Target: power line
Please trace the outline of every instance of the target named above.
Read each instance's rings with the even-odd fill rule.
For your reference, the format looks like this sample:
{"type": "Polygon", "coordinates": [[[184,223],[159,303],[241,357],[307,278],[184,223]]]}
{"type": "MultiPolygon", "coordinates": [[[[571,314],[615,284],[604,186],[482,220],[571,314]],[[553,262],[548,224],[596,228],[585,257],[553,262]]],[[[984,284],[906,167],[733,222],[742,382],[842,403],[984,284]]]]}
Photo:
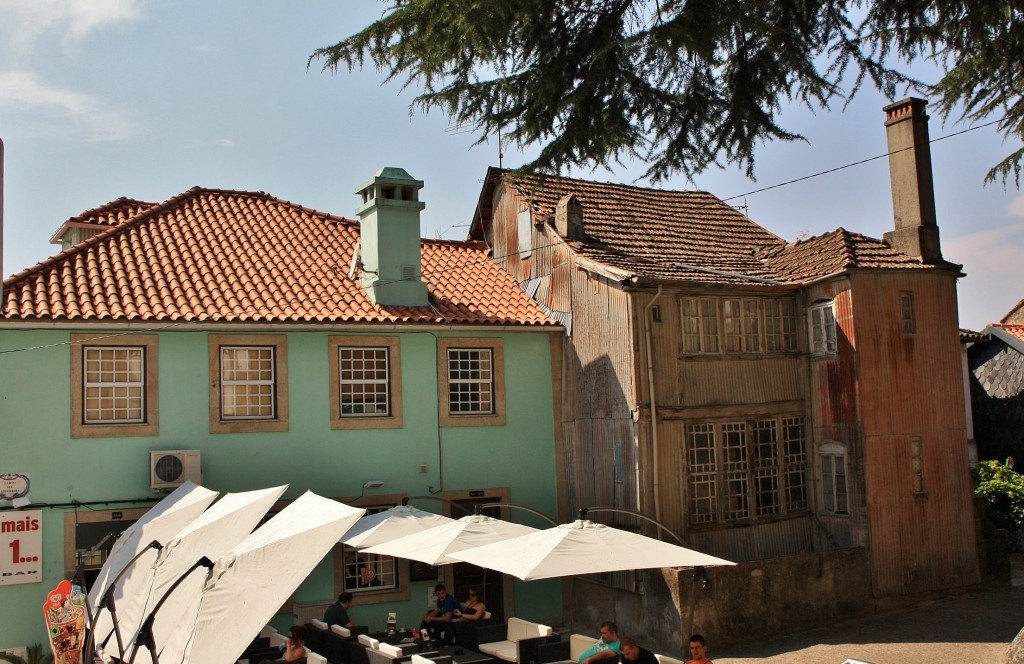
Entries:
{"type": "MultiPolygon", "coordinates": [[[[915,148],[917,146],[910,146],[895,150],[765,187],[707,203],[702,207],[713,207],[719,203],[779,188],[874,161],[915,148]]],[[[144,329],[98,336],[89,339],[63,342],[13,349],[0,350],[0,355],[35,350],[92,342],[110,338],[150,332],[156,332],[184,325],[193,325],[204,321],[182,321],[144,329]]],[[[516,251],[500,256],[495,256],[472,261],[437,270],[421,272],[420,277],[440,275],[507,258],[520,253],[516,251]]],[[[997,124],[1006,118],[1002,118],[929,140],[929,144],[934,143],[997,124]]],[[[417,278],[413,277],[375,282],[375,286],[411,281],[417,278]]],[[[533,247],[533,250],[549,248],[561,244],[561,241],[533,247]]],[[[261,311],[262,308],[253,307],[243,311],[247,313],[261,311]]],[[[356,286],[364,291],[369,290],[360,283],[353,280],[356,286]]],[[[285,304],[297,304],[299,300],[290,300],[285,304]]],[[[435,312],[443,318],[445,317],[431,305],[435,312]]],[[[313,300],[305,300],[300,304],[306,304],[313,300]]],[[[727,206],[731,207],[747,207],[743,206],[727,206]]]]}
{"type": "MultiPolygon", "coordinates": [[[[905,151],[913,149],[917,146],[912,145],[907,147],[885,153],[801,177],[754,190],[719,200],[727,201],[767,191],[789,185],[863,164],[905,151]]],[[[934,143],[1002,122],[1003,118],[936,138],[929,140],[929,144],[934,143]]]]}

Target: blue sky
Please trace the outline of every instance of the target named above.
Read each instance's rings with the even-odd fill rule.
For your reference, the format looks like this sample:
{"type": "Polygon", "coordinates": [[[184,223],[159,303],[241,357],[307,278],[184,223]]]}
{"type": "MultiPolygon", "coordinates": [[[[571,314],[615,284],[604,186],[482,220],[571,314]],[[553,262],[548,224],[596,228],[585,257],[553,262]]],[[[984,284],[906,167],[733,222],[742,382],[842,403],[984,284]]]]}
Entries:
{"type": "MultiPolygon", "coordinates": [[[[424,236],[463,239],[487,167],[498,163],[496,142],[472,148],[474,135],[452,131],[442,113],[409,113],[414,90],[403,91],[374,69],[333,75],[305,65],[313,49],[336,42],[379,16],[385,6],[375,0],[240,1],[68,0],[0,0],[0,137],[6,146],[3,275],[10,275],[57,252],[48,240],[64,220],[123,195],[158,203],[193,186],[261,191],[317,209],[353,218],[357,200],[353,190],[381,166],[400,166],[425,183],[424,236]]],[[[746,207],[750,218],[789,241],[841,227],[877,238],[893,226],[887,160],[881,160],[757,194],[747,192],[885,153],[883,97],[865,89],[849,107],[814,113],[800,107],[787,108],[781,117],[782,126],[806,135],[810,143],[774,143],[759,149],[755,183],[736,168],[710,171],[690,183],[680,178],[663,185],[675,189],[703,189],[746,207]]],[[[934,143],[932,149],[937,205],[945,258],[965,265],[960,287],[961,326],[977,329],[1002,317],[1024,294],[1016,272],[1024,262],[1024,196],[1015,189],[981,183],[986,170],[1014,148],[989,127],[934,143]]],[[[611,170],[577,171],[569,174],[593,180],[632,183],[645,171],[642,163],[611,170]]],[[[935,138],[967,128],[932,117],[930,134],[935,138]]],[[[504,165],[517,166],[533,153],[506,147],[504,165]]]]}

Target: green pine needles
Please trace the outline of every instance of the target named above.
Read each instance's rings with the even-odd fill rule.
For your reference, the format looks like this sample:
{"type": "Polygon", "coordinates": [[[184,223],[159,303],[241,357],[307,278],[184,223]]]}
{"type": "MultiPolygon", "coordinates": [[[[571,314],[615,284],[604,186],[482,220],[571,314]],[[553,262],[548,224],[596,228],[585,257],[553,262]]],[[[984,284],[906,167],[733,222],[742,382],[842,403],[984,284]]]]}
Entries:
{"type": "MultiPolygon", "coordinates": [[[[949,0],[412,0],[386,0],[382,18],[341,42],[314,51],[309,62],[320,61],[325,70],[362,67],[368,59],[391,79],[420,90],[413,108],[444,111],[457,124],[474,128],[482,143],[495,135],[521,146],[541,145],[540,155],[524,169],[553,173],[570,166],[594,167],[635,157],[648,163],[647,179],[657,182],[677,173],[690,177],[713,165],[736,164],[752,176],[756,147],[769,140],[802,140],[802,136],[779,125],[776,117],[784,101],[796,101],[816,110],[853,97],[866,80],[893,99],[899,88],[927,93],[943,118],[955,114],[969,121],[1000,117],[998,127],[1009,138],[1024,140],[1024,78],[1019,73],[1024,44],[1024,10],[1016,0],[979,0],[966,3],[949,0]],[[918,59],[932,60],[945,75],[933,85],[911,78],[889,63],[906,64],[918,59]]],[[[1023,147],[990,170],[987,180],[1014,178],[1019,187],[1023,147]]]]}

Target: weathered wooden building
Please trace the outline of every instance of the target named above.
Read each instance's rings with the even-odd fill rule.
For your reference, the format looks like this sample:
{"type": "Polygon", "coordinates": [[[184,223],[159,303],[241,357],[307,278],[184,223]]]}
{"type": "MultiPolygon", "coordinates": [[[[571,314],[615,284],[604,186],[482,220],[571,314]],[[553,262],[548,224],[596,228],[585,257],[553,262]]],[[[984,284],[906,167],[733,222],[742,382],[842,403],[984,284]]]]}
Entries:
{"type": "Polygon", "coordinates": [[[755,638],[762,628],[804,626],[836,619],[878,601],[979,583],[958,336],[956,286],[961,267],[941,258],[932,191],[924,100],[909,99],[886,108],[896,228],[881,241],[842,229],[789,244],[707,192],[661,190],[489,170],[469,236],[489,243],[493,257],[568,330],[562,361],[562,406],[558,456],[562,518],[585,506],[619,506],[653,515],[701,551],[745,563],[735,570],[713,571],[713,589],[694,593],[689,576],[666,574],[665,593],[647,578],[613,580],[619,590],[600,591],[577,584],[588,597],[570,602],[568,620],[584,623],[613,612],[623,630],[667,649],[692,627],[721,639],[755,638]]]}

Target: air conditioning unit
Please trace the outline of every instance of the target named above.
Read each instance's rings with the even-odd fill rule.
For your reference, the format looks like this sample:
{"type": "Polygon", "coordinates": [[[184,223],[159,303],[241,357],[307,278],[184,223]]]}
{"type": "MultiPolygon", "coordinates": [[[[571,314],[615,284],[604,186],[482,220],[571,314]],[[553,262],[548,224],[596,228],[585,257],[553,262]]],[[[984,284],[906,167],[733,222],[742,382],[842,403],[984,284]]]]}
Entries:
{"type": "Polygon", "coordinates": [[[198,484],[202,483],[201,462],[201,450],[164,450],[164,451],[150,451],[150,485],[153,490],[166,490],[176,488],[188,480],[198,484]]]}

